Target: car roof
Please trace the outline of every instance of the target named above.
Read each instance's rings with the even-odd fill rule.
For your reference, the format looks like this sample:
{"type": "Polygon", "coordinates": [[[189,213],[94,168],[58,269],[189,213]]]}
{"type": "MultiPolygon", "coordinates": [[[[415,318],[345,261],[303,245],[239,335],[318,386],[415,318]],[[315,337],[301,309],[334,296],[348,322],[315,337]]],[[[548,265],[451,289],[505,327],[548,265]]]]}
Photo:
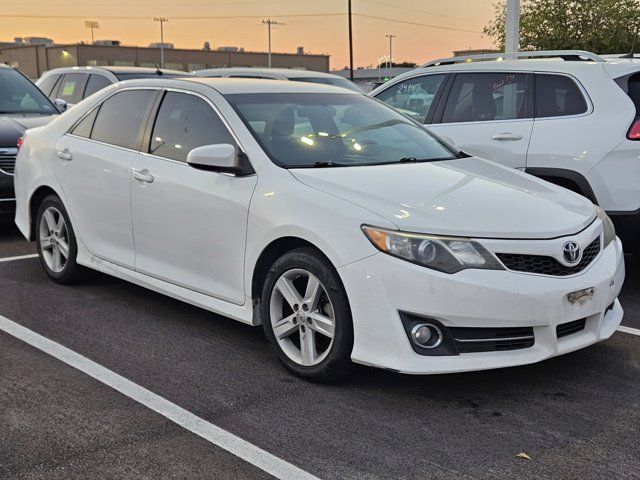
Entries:
{"type": "Polygon", "coordinates": [[[359,95],[357,92],[339,87],[323,84],[296,82],[291,82],[287,80],[273,80],[267,82],[261,79],[245,78],[221,78],[199,77],[181,77],[177,78],[165,79],[160,78],[125,80],[118,85],[135,86],[153,86],[164,85],[169,86],[185,85],[186,82],[209,86],[224,95],[230,94],[253,93],[334,93],[359,95]]]}
{"type": "MultiPolygon", "coordinates": [[[[114,74],[132,73],[149,74],[155,73],[158,69],[154,68],[148,67],[115,66],[114,66],[75,66],[71,67],[64,67],[52,69],[47,71],[47,74],[79,72],[104,71],[110,72],[114,74]]],[[[159,69],[161,72],[168,74],[174,74],[178,75],[191,76],[192,74],[184,71],[164,69],[159,69]]]]}
{"type": "Polygon", "coordinates": [[[338,77],[330,73],[306,70],[279,68],[240,67],[232,67],[230,68],[213,68],[194,71],[193,73],[197,75],[218,74],[222,75],[237,74],[247,74],[249,73],[259,75],[278,75],[287,78],[317,78],[338,77]]]}

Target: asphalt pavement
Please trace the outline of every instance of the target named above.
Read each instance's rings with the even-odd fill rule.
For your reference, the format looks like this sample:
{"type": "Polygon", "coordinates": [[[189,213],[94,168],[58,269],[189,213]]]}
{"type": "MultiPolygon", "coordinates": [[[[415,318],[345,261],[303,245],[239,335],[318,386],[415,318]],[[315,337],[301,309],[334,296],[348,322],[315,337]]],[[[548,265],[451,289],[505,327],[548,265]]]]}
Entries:
{"type": "MultiPolygon", "coordinates": [[[[521,478],[525,479],[640,478],[640,336],[618,331],[610,340],[578,352],[530,366],[466,374],[413,377],[362,367],[356,374],[332,385],[309,384],[290,375],[279,365],[260,329],[249,327],[99,273],[83,284],[66,287],[48,281],[36,257],[0,263],[0,315],[68,348],[285,461],[323,479],[430,479],[521,478]]],[[[154,478],[195,478],[236,479],[271,478],[264,471],[201,438],[128,397],[10,335],[0,332],[0,478],[154,478]]],[[[627,278],[621,299],[625,312],[624,325],[640,330],[640,260],[627,258],[627,278]]],[[[32,254],[36,249],[13,232],[0,233],[0,258],[32,254]]]]}

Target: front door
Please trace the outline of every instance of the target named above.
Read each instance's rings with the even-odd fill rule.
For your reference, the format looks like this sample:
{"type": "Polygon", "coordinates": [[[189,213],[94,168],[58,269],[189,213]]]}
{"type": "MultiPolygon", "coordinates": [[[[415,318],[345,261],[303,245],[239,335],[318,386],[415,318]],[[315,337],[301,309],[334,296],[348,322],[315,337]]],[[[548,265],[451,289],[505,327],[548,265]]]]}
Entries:
{"type": "Polygon", "coordinates": [[[135,271],[193,290],[239,304],[244,304],[244,256],[249,203],[257,181],[257,176],[240,177],[198,170],[189,166],[186,161],[189,151],[199,146],[224,143],[239,146],[217,113],[208,101],[194,94],[170,91],[165,94],[150,136],[148,152],[139,156],[132,169],[132,208],[136,254],[135,271]]]}

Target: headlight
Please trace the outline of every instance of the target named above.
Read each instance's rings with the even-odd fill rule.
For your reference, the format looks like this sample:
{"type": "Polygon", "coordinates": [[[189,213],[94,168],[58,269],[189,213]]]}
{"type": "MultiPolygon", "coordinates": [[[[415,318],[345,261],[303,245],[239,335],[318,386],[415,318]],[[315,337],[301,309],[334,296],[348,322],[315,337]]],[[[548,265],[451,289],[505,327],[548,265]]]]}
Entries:
{"type": "Polygon", "coordinates": [[[604,235],[603,244],[604,242],[603,249],[616,239],[616,234],[614,225],[611,219],[601,207],[596,206],[598,218],[602,221],[603,225],[603,231],[604,235]]]}
{"type": "Polygon", "coordinates": [[[480,244],[469,239],[452,237],[444,237],[406,233],[363,226],[363,232],[376,248],[388,254],[432,269],[451,274],[466,269],[478,269],[503,270],[504,268],[496,258],[480,244]]]}

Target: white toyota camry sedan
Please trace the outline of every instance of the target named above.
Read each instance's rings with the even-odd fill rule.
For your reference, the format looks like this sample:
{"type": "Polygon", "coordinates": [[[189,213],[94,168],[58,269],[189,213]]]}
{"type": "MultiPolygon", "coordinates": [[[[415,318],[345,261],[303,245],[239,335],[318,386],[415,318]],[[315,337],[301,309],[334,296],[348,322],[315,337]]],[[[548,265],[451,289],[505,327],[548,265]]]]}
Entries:
{"type": "Polygon", "coordinates": [[[520,172],[458,152],[405,117],[373,99],[335,87],[289,82],[236,79],[164,79],[128,81],[109,87],[87,99],[49,125],[28,131],[16,164],[17,224],[25,236],[36,241],[44,271],[57,283],[76,282],[88,268],[98,270],[251,325],[262,325],[280,360],[290,371],[312,380],[328,380],[347,373],[355,363],[415,374],[458,372],[528,364],[579,349],[611,337],[624,315],[617,298],[624,279],[623,249],[606,214],[583,197],[520,172]]]}

